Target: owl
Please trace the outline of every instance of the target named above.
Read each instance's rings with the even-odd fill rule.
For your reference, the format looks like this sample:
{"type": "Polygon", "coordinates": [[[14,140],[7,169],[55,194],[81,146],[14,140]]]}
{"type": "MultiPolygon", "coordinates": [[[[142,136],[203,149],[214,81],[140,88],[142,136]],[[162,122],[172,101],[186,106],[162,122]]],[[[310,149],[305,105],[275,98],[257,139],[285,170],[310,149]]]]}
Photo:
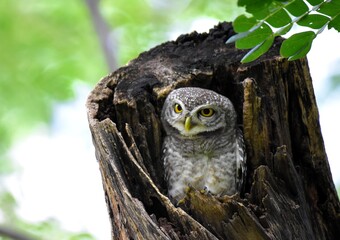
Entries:
{"type": "Polygon", "coordinates": [[[163,144],[163,153],[162,157],[165,173],[165,179],[167,183],[169,197],[175,204],[185,197],[185,191],[189,186],[199,190],[204,190],[218,196],[227,195],[232,195],[240,191],[243,185],[243,181],[245,174],[245,165],[246,159],[242,133],[237,125],[237,116],[232,103],[229,99],[213,91],[195,87],[185,87],[174,90],[168,95],[162,108],[161,119],[166,135],[163,144]]]}

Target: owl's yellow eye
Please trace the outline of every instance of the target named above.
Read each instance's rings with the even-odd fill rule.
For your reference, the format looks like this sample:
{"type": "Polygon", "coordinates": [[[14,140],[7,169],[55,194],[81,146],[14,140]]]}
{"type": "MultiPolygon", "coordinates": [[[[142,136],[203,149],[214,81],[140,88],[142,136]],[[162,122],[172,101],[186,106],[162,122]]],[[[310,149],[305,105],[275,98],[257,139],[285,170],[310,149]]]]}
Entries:
{"type": "Polygon", "coordinates": [[[183,111],[182,107],[178,104],[176,104],[175,103],[174,108],[175,113],[181,113],[183,111]]]}
{"type": "Polygon", "coordinates": [[[203,108],[205,109],[201,109],[199,113],[204,117],[210,117],[216,112],[211,108],[203,108]]]}

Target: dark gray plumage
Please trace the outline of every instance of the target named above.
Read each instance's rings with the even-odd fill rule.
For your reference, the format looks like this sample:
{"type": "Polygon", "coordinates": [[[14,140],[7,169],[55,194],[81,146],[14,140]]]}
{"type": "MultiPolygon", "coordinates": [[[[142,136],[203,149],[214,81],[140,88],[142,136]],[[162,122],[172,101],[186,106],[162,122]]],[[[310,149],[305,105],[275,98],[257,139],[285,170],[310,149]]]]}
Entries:
{"type": "Polygon", "coordinates": [[[231,195],[241,190],[245,171],[245,158],[243,138],[240,130],[238,129],[236,121],[237,117],[233,105],[229,99],[213,91],[200,88],[189,87],[177,89],[171,92],[166,99],[162,111],[161,119],[167,135],[164,140],[163,147],[163,154],[162,158],[164,163],[166,181],[168,185],[168,192],[171,199],[176,203],[185,196],[185,189],[189,186],[193,187],[198,190],[205,190],[211,193],[219,196],[224,195],[231,195]]]}

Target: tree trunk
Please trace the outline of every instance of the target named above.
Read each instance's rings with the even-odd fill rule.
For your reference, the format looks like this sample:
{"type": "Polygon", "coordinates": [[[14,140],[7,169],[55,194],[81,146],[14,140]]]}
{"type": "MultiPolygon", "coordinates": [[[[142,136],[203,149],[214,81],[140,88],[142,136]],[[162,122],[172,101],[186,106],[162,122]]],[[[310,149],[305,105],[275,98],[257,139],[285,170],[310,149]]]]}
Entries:
{"type": "Polygon", "coordinates": [[[317,109],[310,75],[306,59],[289,62],[279,56],[278,50],[282,39],[277,39],[271,50],[257,61],[247,64],[240,64],[240,59],[245,52],[234,48],[233,44],[225,44],[226,40],[235,33],[229,23],[221,23],[208,33],[199,34],[194,32],[190,34],[181,36],[175,41],[167,42],[141,54],[138,58],[101,80],[89,96],[87,104],[89,121],[101,173],[106,200],[112,226],[112,239],[243,239],[304,239],[308,240],[333,239],[340,236],[340,205],[332,179],[320,129],[317,109]],[[185,86],[194,86],[210,89],[228,97],[233,103],[238,115],[238,122],[243,130],[247,151],[247,171],[245,191],[239,195],[227,196],[218,198],[192,189],[188,190],[186,200],[182,208],[175,207],[167,197],[166,185],[163,179],[163,168],[161,160],[161,147],[164,134],[160,120],[160,112],[166,96],[171,90],[185,86]]]}

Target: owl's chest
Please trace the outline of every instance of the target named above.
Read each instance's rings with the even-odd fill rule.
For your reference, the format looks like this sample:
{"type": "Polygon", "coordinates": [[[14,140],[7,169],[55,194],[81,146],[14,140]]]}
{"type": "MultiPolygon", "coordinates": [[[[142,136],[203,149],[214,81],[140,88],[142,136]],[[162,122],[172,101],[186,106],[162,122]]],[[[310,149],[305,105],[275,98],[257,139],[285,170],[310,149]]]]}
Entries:
{"type": "Polygon", "coordinates": [[[210,191],[215,192],[211,189],[217,185],[215,184],[222,184],[222,186],[225,181],[225,177],[230,173],[228,172],[234,168],[234,160],[232,155],[225,151],[225,149],[220,149],[220,151],[200,151],[189,153],[181,158],[175,163],[182,171],[181,177],[183,178],[184,182],[192,186],[197,189],[203,189],[207,187],[210,191]]]}
{"type": "Polygon", "coordinates": [[[188,184],[198,189],[203,189],[207,187],[211,192],[220,192],[219,187],[215,189],[220,184],[225,187],[226,177],[230,175],[230,172],[233,172],[235,167],[235,147],[232,140],[230,141],[221,137],[213,139],[195,139],[191,140],[183,139],[179,140],[168,136],[165,140],[163,157],[165,170],[170,187],[170,189],[177,189],[177,187],[185,188],[188,184]]]}
{"type": "Polygon", "coordinates": [[[230,141],[221,136],[217,138],[195,139],[183,139],[179,140],[175,138],[170,138],[166,140],[165,148],[168,156],[167,163],[176,165],[177,166],[186,166],[192,169],[197,169],[199,172],[221,161],[227,161],[233,154],[233,147],[230,141]]]}
{"type": "Polygon", "coordinates": [[[187,162],[188,164],[203,163],[208,163],[214,159],[225,158],[225,157],[230,158],[234,155],[235,151],[235,146],[236,140],[224,135],[214,136],[215,137],[205,138],[181,139],[171,136],[166,137],[163,147],[164,154],[171,159],[167,159],[171,162],[181,162],[181,164],[187,162]]]}
{"type": "Polygon", "coordinates": [[[176,147],[181,147],[182,152],[184,157],[203,158],[208,161],[210,159],[217,156],[222,153],[221,152],[225,151],[227,146],[228,146],[228,141],[222,136],[218,137],[197,139],[190,140],[192,139],[187,139],[183,141],[181,141],[179,145],[176,147]]]}

